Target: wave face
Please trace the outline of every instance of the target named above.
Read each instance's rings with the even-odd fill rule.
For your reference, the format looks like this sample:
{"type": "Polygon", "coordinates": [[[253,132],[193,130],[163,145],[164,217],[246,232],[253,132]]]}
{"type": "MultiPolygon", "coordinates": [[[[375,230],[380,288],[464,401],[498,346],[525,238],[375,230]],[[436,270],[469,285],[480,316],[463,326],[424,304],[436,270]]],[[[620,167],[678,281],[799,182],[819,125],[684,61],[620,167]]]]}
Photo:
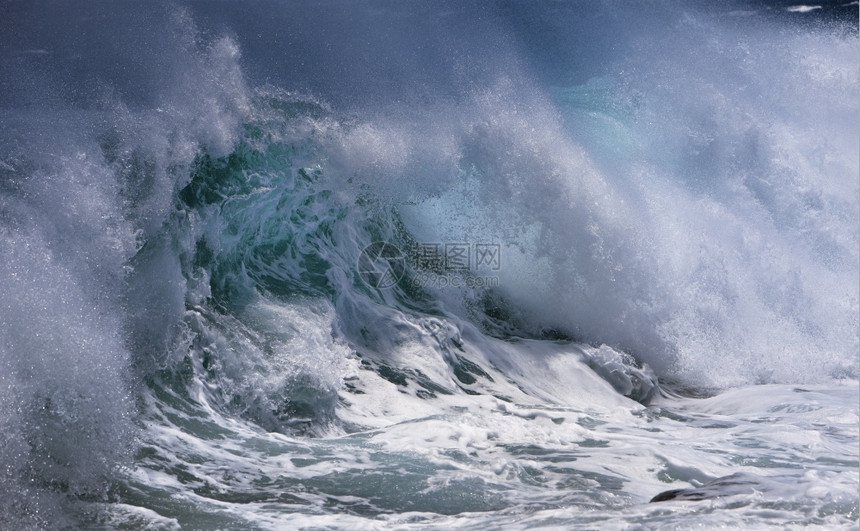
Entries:
{"type": "Polygon", "coordinates": [[[798,523],[844,527],[857,519],[860,216],[857,5],[646,3],[325,3],[318,5],[208,1],[166,6],[10,4],[0,30],[0,285],[7,298],[0,306],[0,526],[39,528],[493,527],[498,526],[683,526],[690,518],[716,526],[798,523]],[[645,503],[662,490],[691,487],[684,491],[715,499],[708,507],[675,501],[671,511],[645,503]]]}

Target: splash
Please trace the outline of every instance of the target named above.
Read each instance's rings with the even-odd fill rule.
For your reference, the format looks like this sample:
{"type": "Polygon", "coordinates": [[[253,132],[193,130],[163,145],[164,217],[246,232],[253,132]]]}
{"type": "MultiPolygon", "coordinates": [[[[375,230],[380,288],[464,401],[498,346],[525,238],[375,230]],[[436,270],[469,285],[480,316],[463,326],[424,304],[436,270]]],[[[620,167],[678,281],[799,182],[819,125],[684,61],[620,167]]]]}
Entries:
{"type": "MultiPolygon", "coordinates": [[[[80,14],[62,6],[48,16],[21,3],[9,7],[14,26],[45,31],[13,32],[3,20],[0,59],[0,287],[7,296],[0,313],[0,523],[27,527],[157,525],[264,526],[368,522],[449,524],[463,513],[481,524],[528,512],[531,521],[575,521],[588,509],[598,520],[664,518],[632,506],[679,480],[697,486],[734,473],[737,466],[790,469],[765,490],[778,493],[786,482],[801,485],[779,507],[781,520],[842,525],[856,510],[856,392],[858,336],[858,134],[856,22],[805,13],[665,3],[632,10],[610,1],[597,4],[372,6],[193,3],[186,9],[149,10],[128,6],[80,14]],[[420,275],[445,271],[408,262],[384,287],[362,278],[362,252],[379,242],[405,253],[417,245],[496,246],[500,253],[493,284],[425,285],[420,275]],[[819,441],[803,477],[793,467],[819,441]]],[[[721,524],[743,520],[728,501],[721,524]]],[[[771,502],[742,498],[751,515],[771,502]]]]}

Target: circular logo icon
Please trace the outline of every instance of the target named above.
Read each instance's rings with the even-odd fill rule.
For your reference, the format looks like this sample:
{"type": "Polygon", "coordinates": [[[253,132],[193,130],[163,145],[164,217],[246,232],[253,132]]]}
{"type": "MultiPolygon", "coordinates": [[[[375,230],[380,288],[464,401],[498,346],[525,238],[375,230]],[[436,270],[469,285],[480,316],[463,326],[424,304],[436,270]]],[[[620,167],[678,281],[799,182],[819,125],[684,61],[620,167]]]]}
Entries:
{"type": "Polygon", "coordinates": [[[374,242],[364,248],[358,258],[357,268],[360,277],[369,286],[378,289],[392,288],[403,276],[406,270],[406,260],[399,248],[387,242],[374,242]]]}

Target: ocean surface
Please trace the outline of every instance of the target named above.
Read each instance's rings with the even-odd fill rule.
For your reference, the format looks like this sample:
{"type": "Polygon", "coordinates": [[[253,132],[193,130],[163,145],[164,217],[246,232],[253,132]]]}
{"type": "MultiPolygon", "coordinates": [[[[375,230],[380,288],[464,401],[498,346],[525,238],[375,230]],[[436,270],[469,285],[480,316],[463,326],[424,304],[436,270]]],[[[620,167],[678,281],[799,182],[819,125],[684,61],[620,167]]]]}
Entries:
{"type": "Polygon", "coordinates": [[[860,162],[858,2],[658,1],[269,1],[86,2],[5,0],[0,9],[0,529],[744,529],[859,528],[860,162]]]}

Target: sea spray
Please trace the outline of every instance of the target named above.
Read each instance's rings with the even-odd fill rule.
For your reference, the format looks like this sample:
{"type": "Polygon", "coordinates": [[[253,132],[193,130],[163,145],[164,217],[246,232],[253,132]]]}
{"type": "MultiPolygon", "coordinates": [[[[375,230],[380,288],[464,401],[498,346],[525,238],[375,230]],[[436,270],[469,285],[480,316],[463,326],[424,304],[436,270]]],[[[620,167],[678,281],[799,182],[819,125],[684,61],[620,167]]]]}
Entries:
{"type": "Polygon", "coordinates": [[[805,14],[747,1],[715,6],[664,1],[633,7],[617,3],[327,4],[235,3],[217,1],[154,9],[125,5],[54,6],[44,10],[13,2],[2,25],[0,53],[0,285],[9,298],[0,309],[1,522],[24,527],[487,527],[512,525],[595,527],[712,525],[853,525],[857,516],[857,82],[856,7],[828,5],[805,14]],[[656,493],[705,485],[719,497],[702,504],[648,505],[656,493]],[[757,491],[720,490],[720,479],[741,472],[757,491]]]}

